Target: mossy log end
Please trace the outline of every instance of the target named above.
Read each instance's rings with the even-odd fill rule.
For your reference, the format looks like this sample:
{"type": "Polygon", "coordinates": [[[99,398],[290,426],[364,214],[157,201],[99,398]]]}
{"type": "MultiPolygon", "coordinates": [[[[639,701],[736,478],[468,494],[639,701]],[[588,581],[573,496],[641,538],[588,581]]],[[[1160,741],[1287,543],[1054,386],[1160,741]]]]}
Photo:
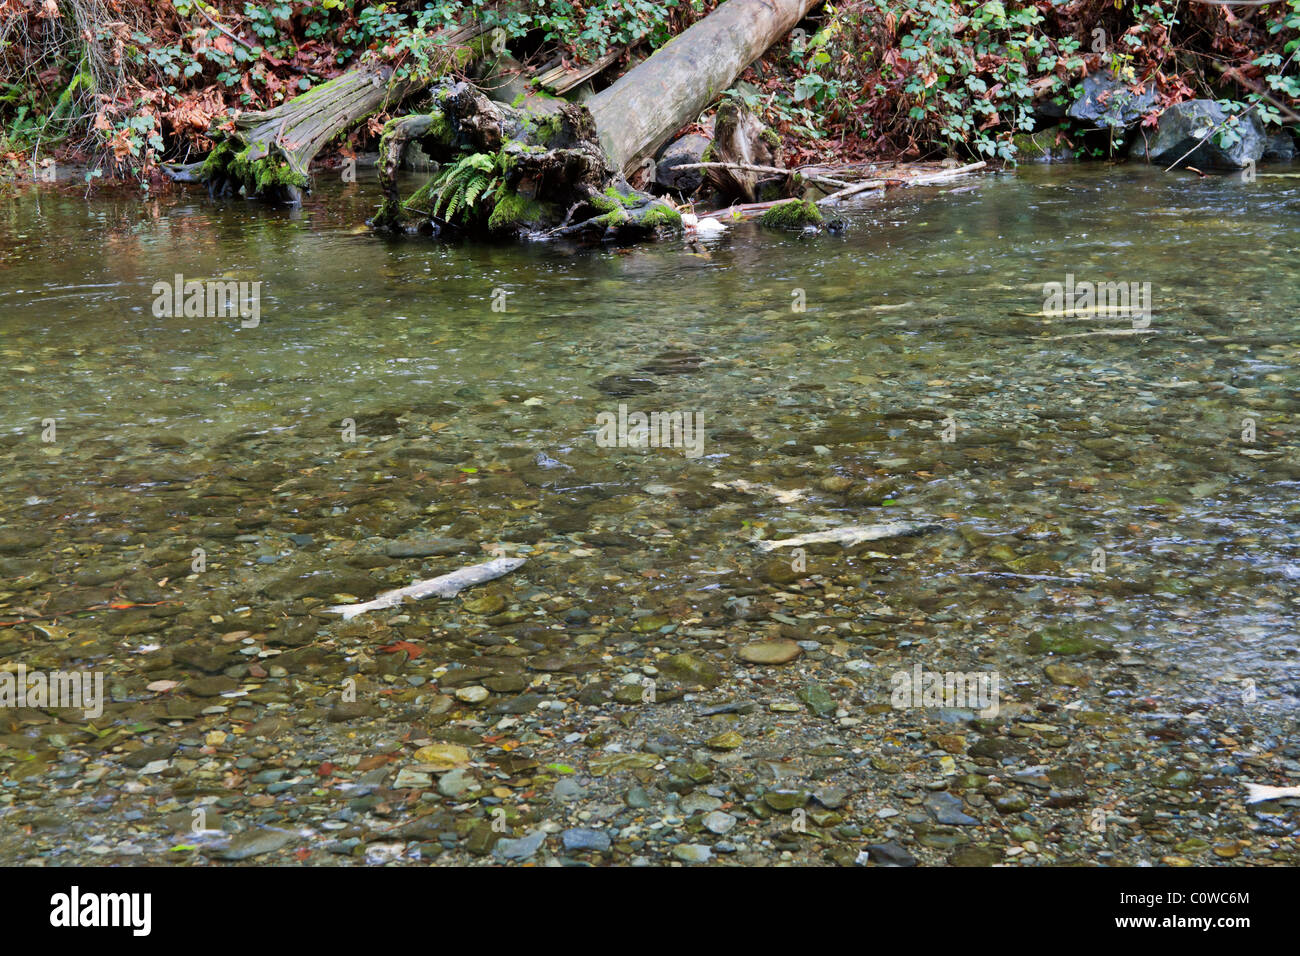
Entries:
{"type": "Polygon", "coordinates": [[[400,103],[403,98],[432,84],[444,75],[463,71],[484,57],[490,48],[490,39],[479,22],[443,33],[443,53],[418,76],[395,77],[391,66],[373,64],[357,67],[270,110],[242,113],[233,120],[233,129],[215,136],[216,147],[200,165],[167,170],[175,181],[202,180],[214,196],[240,194],[274,202],[298,203],[310,184],[309,169],[312,160],[326,144],[371,115],[400,103]]]}
{"type": "Polygon", "coordinates": [[[444,85],[434,92],[434,109],[430,114],[399,117],[388,122],[381,141],[378,175],[384,201],[371,224],[379,230],[435,232],[452,229],[475,235],[499,237],[541,233],[624,239],[640,238],[681,224],[675,208],[627,185],[611,167],[599,143],[593,119],[585,107],[559,100],[541,99],[516,107],[493,101],[472,85],[458,83],[444,85]],[[404,150],[414,141],[442,167],[424,186],[403,200],[396,177],[404,150]]]}
{"type": "Polygon", "coordinates": [[[268,111],[247,112],[236,117],[231,130],[223,137],[195,173],[214,196],[240,194],[275,202],[298,203],[309,186],[309,165],[314,156],[332,139],[392,102],[397,102],[414,87],[407,81],[394,81],[388,67],[372,67],[350,71],[268,111]]]}

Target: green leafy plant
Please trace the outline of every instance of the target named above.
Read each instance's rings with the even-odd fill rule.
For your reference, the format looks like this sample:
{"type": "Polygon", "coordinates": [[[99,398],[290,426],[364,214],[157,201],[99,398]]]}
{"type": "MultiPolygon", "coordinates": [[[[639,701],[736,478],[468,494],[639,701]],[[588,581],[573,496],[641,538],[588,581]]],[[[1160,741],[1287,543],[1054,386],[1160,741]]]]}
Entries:
{"type": "Polygon", "coordinates": [[[471,220],[479,209],[496,195],[504,183],[504,163],[500,156],[482,153],[470,153],[443,169],[430,182],[426,188],[418,191],[405,203],[409,207],[431,198],[430,215],[450,222],[471,220]]]}

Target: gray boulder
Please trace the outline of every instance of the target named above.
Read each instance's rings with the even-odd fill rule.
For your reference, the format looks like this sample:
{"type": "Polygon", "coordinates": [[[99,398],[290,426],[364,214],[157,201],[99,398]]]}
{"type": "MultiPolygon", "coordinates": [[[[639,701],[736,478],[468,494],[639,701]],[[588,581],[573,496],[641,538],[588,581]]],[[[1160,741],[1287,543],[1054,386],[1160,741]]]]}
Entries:
{"type": "Polygon", "coordinates": [[[1297,157],[1297,151],[1294,140],[1289,132],[1282,132],[1267,136],[1262,160],[1272,162],[1291,162],[1297,157]]]}
{"type": "Polygon", "coordinates": [[[1089,74],[1083,81],[1078,97],[1069,109],[1067,115],[1078,122],[1100,128],[1125,129],[1137,123],[1155,104],[1155,93],[1153,88],[1149,88],[1140,93],[1134,93],[1128,86],[1109,72],[1089,74]]]}
{"type": "Polygon", "coordinates": [[[1264,155],[1266,140],[1262,125],[1254,113],[1239,117],[1212,136],[1211,132],[1230,116],[1216,101],[1199,99],[1175,104],[1161,114],[1154,132],[1148,134],[1134,147],[1138,154],[1153,164],[1166,166],[1182,159],[1179,165],[1190,165],[1200,169],[1239,169],[1259,160],[1264,155]]]}
{"type": "Polygon", "coordinates": [[[703,184],[705,170],[699,169],[678,169],[679,165],[703,162],[702,157],[711,141],[708,137],[698,134],[688,134],[667,145],[657,157],[655,166],[656,182],[665,189],[684,195],[691,195],[703,184]]]}

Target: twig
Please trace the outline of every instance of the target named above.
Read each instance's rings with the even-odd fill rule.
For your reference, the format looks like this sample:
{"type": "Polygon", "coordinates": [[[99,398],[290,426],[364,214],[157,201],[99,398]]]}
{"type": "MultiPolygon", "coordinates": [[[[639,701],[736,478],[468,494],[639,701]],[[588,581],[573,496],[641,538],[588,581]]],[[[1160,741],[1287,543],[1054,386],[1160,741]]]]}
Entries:
{"type": "Polygon", "coordinates": [[[1249,90],[1266,100],[1285,117],[1293,122],[1300,123],[1300,115],[1274,98],[1257,84],[1245,77],[1234,71],[1228,76],[1228,70],[1217,63],[1212,63],[1225,77],[1244,86],[1249,90]]]}
{"type": "Polygon", "coordinates": [[[912,186],[947,180],[985,167],[987,162],[980,161],[969,165],[932,174],[927,174],[904,180],[870,180],[859,183],[825,197],[818,201],[819,205],[832,203],[872,188],[882,188],[894,182],[912,186]]]}
{"type": "Polygon", "coordinates": [[[987,164],[985,161],[980,161],[968,165],[944,171],[939,173],[927,174],[904,181],[904,184],[910,186],[927,184],[932,182],[943,181],[970,172],[985,168],[987,164]]]}
{"type": "Polygon", "coordinates": [[[819,205],[830,204],[871,189],[884,188],[889,180],[866,180],[835,192],[817,201],[819,205]]]}
{"type": "Polygon", "coordinates": [[[769,166],[739,163],[717,162],[700,162],[700,163],[673,164],[672,169],[702,169],[719,168],[751,172],[768,173],[784,175],[800,175],[809,180],[823,182],[839,187],[849,186],[847,182],[818,174],[814,173],[806,173],[795,170],[769,166]]]}
{"type": "Polygon", "coordinates": [[[231,39],[241,44],[251,51],[256,52],[257,48],[241,38],[212,18],[203,7],[201,2],[193,5],[207,21],[213,26],[231,39]]]}

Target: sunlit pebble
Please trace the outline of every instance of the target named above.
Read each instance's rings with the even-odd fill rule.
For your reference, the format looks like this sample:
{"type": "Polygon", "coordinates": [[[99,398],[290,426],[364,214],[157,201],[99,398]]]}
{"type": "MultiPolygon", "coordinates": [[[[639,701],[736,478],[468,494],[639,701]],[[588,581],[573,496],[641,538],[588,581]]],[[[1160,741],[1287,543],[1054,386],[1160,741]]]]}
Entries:
{"type": "Polygon", "coordinates": [[[37,496],[31,496],[25,499],[25,505],[32,506],[44,503],[45,500],[37,496]]]}

